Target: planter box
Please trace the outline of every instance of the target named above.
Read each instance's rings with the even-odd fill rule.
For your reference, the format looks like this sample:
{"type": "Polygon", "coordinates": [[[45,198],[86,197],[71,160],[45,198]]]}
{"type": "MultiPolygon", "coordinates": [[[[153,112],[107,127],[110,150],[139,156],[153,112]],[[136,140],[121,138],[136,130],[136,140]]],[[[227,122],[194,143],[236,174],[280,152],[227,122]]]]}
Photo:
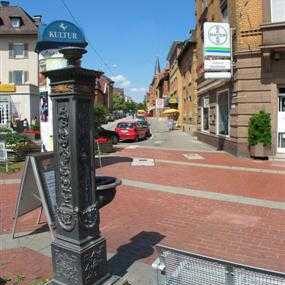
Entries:
{"type": "Polygon", "coordinates": [[[262,159],[268,158],[268,157],[270,154],[270,146],[264,146],[263,144],[259,143],[258,144],[254,146],[250,146],[250,156],[254,158],[264,158],[262,159]]]}

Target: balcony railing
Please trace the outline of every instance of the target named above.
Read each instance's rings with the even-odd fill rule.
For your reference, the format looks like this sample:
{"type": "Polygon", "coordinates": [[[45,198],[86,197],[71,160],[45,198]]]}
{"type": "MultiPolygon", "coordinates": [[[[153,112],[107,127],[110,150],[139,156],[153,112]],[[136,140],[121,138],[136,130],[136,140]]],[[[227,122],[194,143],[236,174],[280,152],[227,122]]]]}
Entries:
{"type": "Polygon", "coordinates": [[[153,267],[157,269],[158,273],[158,285],[190,285],[194,284],[205,285],[285,285],[285,273],[276,272],[234,263],[187,252],[159,245],[156,247],[159,257],[153,264],[153,267]]]}

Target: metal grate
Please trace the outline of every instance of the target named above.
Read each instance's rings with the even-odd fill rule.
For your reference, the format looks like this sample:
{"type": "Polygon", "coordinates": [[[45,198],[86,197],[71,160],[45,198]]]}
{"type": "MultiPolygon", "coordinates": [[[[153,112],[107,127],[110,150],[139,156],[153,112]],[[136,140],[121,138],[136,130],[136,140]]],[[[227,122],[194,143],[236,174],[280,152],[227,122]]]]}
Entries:
{"type": "Polygon", "coordinates": [[[285,285],[285,273],[273,272],[224,261],[186,252],[159,245],[156,248],[160,258],[155,262],[155,266],[158,270],[158,284],[161,285],[285,285]]]}

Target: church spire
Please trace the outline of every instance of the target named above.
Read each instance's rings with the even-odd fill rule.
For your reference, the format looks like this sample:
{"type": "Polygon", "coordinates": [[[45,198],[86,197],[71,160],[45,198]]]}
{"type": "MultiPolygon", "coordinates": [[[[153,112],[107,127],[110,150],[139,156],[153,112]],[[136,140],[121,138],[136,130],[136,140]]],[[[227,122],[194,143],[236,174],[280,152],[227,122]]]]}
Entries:
{"type": "Polygon", "coordinates": [[[159,58],[158,56],[156,61],[154,75],[155,75],[159,74],[161,71],[159,58]]]}

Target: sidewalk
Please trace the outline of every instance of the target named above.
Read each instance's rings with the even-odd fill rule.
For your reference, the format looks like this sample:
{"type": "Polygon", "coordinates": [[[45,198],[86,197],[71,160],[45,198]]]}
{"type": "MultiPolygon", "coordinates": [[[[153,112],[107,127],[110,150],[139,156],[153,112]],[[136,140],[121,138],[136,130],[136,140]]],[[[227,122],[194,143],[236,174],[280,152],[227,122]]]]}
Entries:
{"type": "MultiPolygon", "coordinates": [[[[125,149],[116,154],[121,156],[103,158],[103,169],[97,169],[97,174],[118,176],[123,179],[123,185],[119,187],[114,201],[101,211],[101,230],[106,239],[112,271],[123,276],[127,274],[132,283],[144,285],[155,284],[155,272],[149,267],[156,257],[154,245],[160,243],[180,249],[231,261],[278,271],[285,271],[285,194],[282,187],[285,182],[284,168],[265,162],[256,163],[245,159],[238,159],[224,153],[198,152],[204,159],[190,160],[183,156],[184,152],[159,150],[154,153],[153,149],[140,147],[136,149],[125,149]],[[131,166],[132,157],[152,157],[157,158],[155,166],[146,167],[140,166],[131,166]],[[223,166],[222,170],[215,166],[223,166]]],[[[31,278],[51,276],[49,246],[50,238],[45,226],[36,224],[38,211],[34,211],[21,219],[17,228],[20,233],[38,230],[36,234],[12,241],[8,234],[11,230],[13,212],[19,185],[9,178],[5,184],[0,185],[0,207],[1,211],[0,226],[0,274],[22,274],[26,276],[26,285],[31,278]],[[17,257],[26,260],[32,266],[17,265],[17,257]],[[8,257],[13,260],[8,262],[8,257]]]]}

